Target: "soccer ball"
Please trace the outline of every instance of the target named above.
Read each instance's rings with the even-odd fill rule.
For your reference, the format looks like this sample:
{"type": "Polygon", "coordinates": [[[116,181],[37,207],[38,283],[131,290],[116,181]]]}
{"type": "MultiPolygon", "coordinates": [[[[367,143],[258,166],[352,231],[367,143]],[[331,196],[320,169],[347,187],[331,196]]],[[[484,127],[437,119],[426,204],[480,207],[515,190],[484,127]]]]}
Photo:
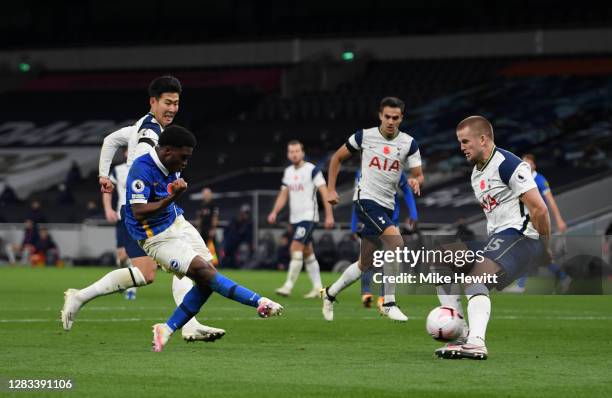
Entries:
{"type": "Polygon", "coordinates": [[[457,339],[462,333],[464,324],[463,318],[454,308],[445,306],[440,306],[433,309],[428,315],[426,323],[426,329],[429,335],[436,340],[441,341],[452,341],[457,339]]]}

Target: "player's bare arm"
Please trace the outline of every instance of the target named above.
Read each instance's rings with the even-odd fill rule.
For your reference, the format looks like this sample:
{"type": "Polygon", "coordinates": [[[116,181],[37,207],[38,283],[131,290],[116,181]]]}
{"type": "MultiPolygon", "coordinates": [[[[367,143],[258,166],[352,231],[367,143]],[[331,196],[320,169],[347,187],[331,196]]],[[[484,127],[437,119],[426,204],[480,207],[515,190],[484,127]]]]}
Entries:
{"type": "Polygon", "coordinates": [[[289,191],[287,187],[283,186],[280,190],[278,194],[274,205],[272,210],[268,216],[268,222],[271,224],[275,224],[279,212],[283,209],[286,204],[288,200],[289,191]]]}
{"type": "Polygon", "coordinates": [[[170,195],[158,201],[146,203],[136,203],[132,204],[132,210],[135,218],[139,221],[143,220],[161,210],[166,208],[180,196],[187,188],[187,184],[181,177],[170,184],[171,191],[170,195]]]}
{"type": "Polygon", "coordinates": [[[424,176],[421,165],[410,169],[410,176],[407,180],[411,188],[416,195],[420,196],[420,189],[424,182],[424,176]]]}
{"type": "Polygon", "coordinates": [[[112,207],[112,194],[107,192],[103,192],[102,195],[102,201],[105,214],[105,217],[108,222],[114,223],[118,221],[118,217],[116,212],[112,207]]]}
{"type": "Polygon", "coordinates": [[[559,208],[556,202],[552,193],[549,191],[545,193],[546,202],[548,203],[551,212],[554,218],[557,229],[559,233],[565,233],[567,229],[567,225],[563,219],[560,212],[559,208]]]}
{"type": "Polygon", "coordinates": [[[327,201],[329,204],[334,205],[338,204],[339,200],[338,195],[336,191],[336,186],[337,178],[340,168],[341,163],[349,159],[352,155],[348,148],[344,143],[334,154],[331,159],[328,174],[328,184],[327,188],[328,192],[327,201]]]}
{"type": "Polygon", "coordinates": [[[324,225],[325,229],[329,229],[333,228],[335,222],[333,214],[333,210],[331,205],[326,199],[329,195],[326,185],[321,185],[318,190],[323,200],[323,204],[325,212],[325,220],[324,225]]]}
{"type": "Polygon", "coordinates": [[[109,177],[110,170],[113,158],[117,150],[122,146],[128,146],[129,136],[131,130],[128,128],[122,128],[108,135],[104,139],[100,153],[99,166],[99,183],[101,187],[101,191],[104,193],[112,193],[114,186],[109,177]]]}
{"type": "Polygon", "coordinates": [[[550,247],[551,225],[548,210],[544,201],[537,188],[533,188],[520,196],[520,200],[525,204],[528,210],[531,221],[538,233],[546,251],[552,260],[552,255],[550,247]]]}

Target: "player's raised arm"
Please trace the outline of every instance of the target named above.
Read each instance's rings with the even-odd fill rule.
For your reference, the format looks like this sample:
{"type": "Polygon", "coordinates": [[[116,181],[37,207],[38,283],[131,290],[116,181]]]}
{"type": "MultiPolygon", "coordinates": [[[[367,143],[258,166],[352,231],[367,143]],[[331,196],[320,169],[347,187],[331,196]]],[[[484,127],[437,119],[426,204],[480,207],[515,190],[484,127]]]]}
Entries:
{"type": "Polygon", "coordinates": [[[117,150],[122,146],[128,146],[129,137],[133,130],[131,126],[122,128],[108,135],[104,138],[102,147],[100,152],[99,167],[99,183],[101,187],[101,191],[109,193],[113,192],[114,186],[109,177],[112,161],[117,150]]]}
{"type": "MultiPolygon", "coordinates": [[[[327,188],[328,192],[327,201],[329,204],[334,205],[338,204],[339,199],[336,191],[336,187],[337,177],[339,173],[341,163],[348,159],[352,156],[352,152],[349,149],[349,143],[342,145],[334,154],[331,159],[330,162],[328,174],[328,184],[327,188]]],[[[350,149],[359,150],[351,145],[350,149]]],[[[359,141],[359,148],[361,144],[359,141]]]]}
{"type": "Polygon", "coordinates": [[[280,190],[275,201],[273,208],[269,215],[267,219],[270,224],[275,224],[279,212],[283,209],[286,204],[288,200],[288,196],[289,192],[287,186],[283,185],[280,190]]]}

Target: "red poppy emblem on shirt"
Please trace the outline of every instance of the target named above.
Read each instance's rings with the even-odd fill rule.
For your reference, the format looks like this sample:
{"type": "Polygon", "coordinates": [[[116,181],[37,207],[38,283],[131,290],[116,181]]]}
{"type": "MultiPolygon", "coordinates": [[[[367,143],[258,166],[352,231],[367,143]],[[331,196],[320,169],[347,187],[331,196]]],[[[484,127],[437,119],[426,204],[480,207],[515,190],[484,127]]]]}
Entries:
{"type": "Polygon", "coordinates": [[[388,155],[390,152],[390,148],[387,146],[386,145],[383,149],[383,153],[386,155],[388,155]]]}
{"type": "Polygon", "coordinates": [[[167,192],[171,194],[172,194],[172,185],[173,184],[169,183],[167,185],[167,192]]]}
{"type": "Polygon", "coordinates": [[[480,181],[480,186],[481,190],[484,190],[486,186],[484,179],[480,181]]]}

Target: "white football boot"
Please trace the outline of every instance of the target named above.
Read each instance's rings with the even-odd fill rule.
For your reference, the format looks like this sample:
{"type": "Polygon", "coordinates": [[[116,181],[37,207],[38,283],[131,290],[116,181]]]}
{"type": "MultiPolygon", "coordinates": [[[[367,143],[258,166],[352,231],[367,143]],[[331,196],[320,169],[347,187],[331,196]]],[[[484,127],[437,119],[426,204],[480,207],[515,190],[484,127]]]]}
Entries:
{"type": "Polygon", "coordinates": [[[488,352],[485,345],[464,344],[462,345],[447,345],[438,349],[434,352],[437,357],[444,359],[460,359],[464,358],[478,360],[486,360],[488,356],[488,352]]]}
{"type": "Polygon", "coordinates": [[[284,285],[283,286],[275,290],[275,293],[283,297],[287,297],[290,296],[292,290],[284,285]]]}
{"type": "Polygon", "coordinates": [[[325,321],[333,321],[334,315],[333,308],[335,300],[335,297],[329,296],[327,292],[327,288],[322,288],[320,291],[321,298],[323,299],[323,304],[322,311],[325,321]]]}
{"type": "Polygon", "coordinates": [[[182,329],[182,336],[185,341],[190,342],[200,341],[207,342],[214,342],[214,341],[222,338],[226,333],[225,329],[216,328],[200,324],[197,320],[193,319],[186,324],[182,329]]]}
{"type": "Polygon", "coordinates": [[[173,332],[167,324],[163,323],[153,325],[153,336],[152,347],[154,352],[161,352],[169,340],[173,333],[173,332]]]}
{"type": "Polygon", "coordinates": [[[61,319],[64,331],[70,331],[72,327],[74,321],[79,311],[83,304],[75,295],[80,291],[76,289],[69,289],[64,292],[64,303],[63,307],[61,311],[61,319]]]}
{"type": "Polygon", "coordinates": [[[312,290],[305,294],[304,295],[303,297],[306,299],[312,299],[320,297],[320,292],[321,288],[313,288],[312,290]]]}
{"type": "Polygon", "coordinates": [[[393,305],[383,305],[383,310],[385,315],[390,319],[394,321],[405,322],[409,319],[408,318],[405,314],[402,313],[398,306],[393,303],[393,305]]]}
{"type": "Polygon", "coordinates": [[[266,318],[277,315],[280,316],[284,308],[279,304],[265,297],[261,297],[258,302],[257,312],[260,317],[266,318]]]}

